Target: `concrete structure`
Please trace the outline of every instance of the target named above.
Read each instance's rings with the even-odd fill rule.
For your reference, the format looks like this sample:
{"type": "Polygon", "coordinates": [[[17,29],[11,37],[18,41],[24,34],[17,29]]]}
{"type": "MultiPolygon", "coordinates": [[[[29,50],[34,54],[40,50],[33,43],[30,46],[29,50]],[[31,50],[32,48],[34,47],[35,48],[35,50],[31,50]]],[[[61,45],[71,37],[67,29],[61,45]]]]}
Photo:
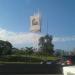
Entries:
{"type": "Polygon", "coordinates": [[[63,67],[63,75],[75,75],[75,66],[65,66],[67,67],[63,67]]]}

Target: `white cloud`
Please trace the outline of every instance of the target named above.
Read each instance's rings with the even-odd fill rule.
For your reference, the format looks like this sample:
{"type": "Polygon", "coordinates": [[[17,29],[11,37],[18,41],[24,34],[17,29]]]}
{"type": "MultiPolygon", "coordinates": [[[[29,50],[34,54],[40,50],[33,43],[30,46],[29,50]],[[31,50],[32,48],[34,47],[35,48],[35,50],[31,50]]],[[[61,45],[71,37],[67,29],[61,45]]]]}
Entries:
{"type": "MultiPolygon", "coordinates": [[[[25,43],[25,45],[30,44],[28,45],[33,44],[35,46],[37,46],[38,40],[41,36],[42,36],[44,35],[33,33],[22,33],[24,32],[19,33],[8,31],[4,29],[0,28],[0,40],[3,40],[11,42],[15,47],[17,45],[22,46],[23,44],[23,47],[25,43]]],[[[72,36],[68,37],[55,37],[53,38],[53,42],[64,42],[71,41],[75,41],[75,36],[72,36]]]]}
{"type": "Polygon", "coordinates": [[[68,37],[54,37],[53,42],[64,42],[71,41],[75,41],[75,36],[70,36],[68,37]]]}
{"type": "Polygon", "coordinates": [[[6,40],[11,42],[11,43],[15,45],[18,44],[23,44],[28,43],[26,44],[33,43],[38,43],[38,39],[42,36],[40,34],[30,33],[21,33],[11,32],[4,29],[0,28],[0,40],[5,40],[6,42],[6,40]]]}

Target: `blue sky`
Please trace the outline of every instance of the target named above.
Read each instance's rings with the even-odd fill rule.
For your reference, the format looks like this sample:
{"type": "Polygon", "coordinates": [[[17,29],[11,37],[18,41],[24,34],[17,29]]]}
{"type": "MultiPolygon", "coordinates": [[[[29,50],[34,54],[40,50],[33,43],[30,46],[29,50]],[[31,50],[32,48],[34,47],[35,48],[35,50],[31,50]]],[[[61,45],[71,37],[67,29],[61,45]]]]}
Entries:
{"type": "MultiPolygon", "coordinates": [[[[11,41],[11,38],[16,40],[16,39],[20,40],[22,40],[22,38],[26,38],[30,36],[35,35],[36,38],[41,36],[38,34],[32,34],[29,32],[30,22],[29,24],[30,19],[30,15],[31,17],[34,13],[35,12],[39,11],[37,10],[39,9],[42,15],[42,30],[41,34],[46,34],[47,32],[46,24],[48,21],[48,33],[54,37],[55,37],[56,40],[56,38],[58,39],[53,42],[55,46],[55,48],[59,48],[67,50],[70,49],[68,50],[75,48],[75,0],[0,0],[0,36],[1,36],[0,38],[4,40],[8,40],[9,37],[10,40],[8,41],[11,41]],[[17,39],[11,37],[13,37],[16,36],[16,38],[17,39]],[[20,37],[19,39],[17,38],[20,37]],[[27,35],[29,36],[26,36],[27,35]]],[[[26,42],[28,39],[25,39],[22,41],[26,40],[25,43],[21,41],[19,43],[24,46],[25,45],[27,45],[26,42]]],[[[18,46],[18,42],[16,45],[18,46]]],[[[32,42],[34,40],[33,38],[32,42]]]]}

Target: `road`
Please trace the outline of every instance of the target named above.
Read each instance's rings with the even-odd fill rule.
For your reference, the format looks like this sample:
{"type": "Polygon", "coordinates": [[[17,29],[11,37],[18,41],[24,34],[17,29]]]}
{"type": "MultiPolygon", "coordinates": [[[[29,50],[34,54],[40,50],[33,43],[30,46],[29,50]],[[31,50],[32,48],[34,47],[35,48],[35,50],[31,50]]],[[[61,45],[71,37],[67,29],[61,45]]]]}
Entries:
{"type": "Polygon", "coordinates": [[[0,74],[1,75],[64,75],[62,74],[0,74]]]}
{"type": "Polygon", "coordinates": [[[35,64],[37,65],[33,64],[27,64],[29,65],[25,64],[2,64],[4,65],[0,65],[0,75],[62,75],[62,69],[61,65],[55,65],[57,64],[51,65],[53,64],[49,65],[51,64],[35,64]]]}

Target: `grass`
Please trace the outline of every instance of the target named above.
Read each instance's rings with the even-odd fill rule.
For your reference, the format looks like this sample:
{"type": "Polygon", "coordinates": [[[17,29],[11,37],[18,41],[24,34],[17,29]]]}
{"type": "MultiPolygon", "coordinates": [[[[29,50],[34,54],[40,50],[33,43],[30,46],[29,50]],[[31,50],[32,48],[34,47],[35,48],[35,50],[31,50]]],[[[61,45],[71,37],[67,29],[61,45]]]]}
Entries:
{"type": "MultiPolygon", "coordinates": [[[[46,60],[56,60],[57,58],[58,57],[50,56],[43,56],[31,55],[32,56],[28,55],[20,55],[20,57],[29,57],[37,59],[46,60]]],[[[0,61],[0,64],[39,64],[41,62],[33,62],[29,61],[27,62],[28,61],[22,62],[18,61],[14,62],[15,61],[11,62],[5,61],[0,61]]],[[[6,59],[11,56],[6,56],[8,57],[4,59],[6,59]]],[[[15,55],[11,55],[13,58],[15,55]]],[[[18,55],[16,55],[16,56],[17,56],[18,55]]]]}
{"type": "MultiPolygon", "coordinates": [[[[30,57],[38,59],[42,59],[45,60],[43,59],[52,60],[56,60],[58,58],[54,56],[47,56],[41,55],[43,56],[33,55],[19,55],[22,57],[30,57]]],[[[13,56],[13,55],[12,54],[12,56],[13,56]]]]}
{"type": "Polygon", "coordinates": [[[23,56],[26,57],[30,57],[38,59],[45,60],[45,59],[48,60],[56,60],[58,58],[54,56],[38,56],[34,55],[32,56],[23,56]]]}
{"type": "Polygon", "coordinates": [[[0,64],[40,64],[40,62],[6,62],[0,61],[0,64]]]}
{"type": "Polygon", "coordinates": [[[47,56],[36,57],[38,56],[32,56],[32,58],[37,58],[43,60],[56,60],[58,58],[50,56],[45,57],[47,56]]]}

